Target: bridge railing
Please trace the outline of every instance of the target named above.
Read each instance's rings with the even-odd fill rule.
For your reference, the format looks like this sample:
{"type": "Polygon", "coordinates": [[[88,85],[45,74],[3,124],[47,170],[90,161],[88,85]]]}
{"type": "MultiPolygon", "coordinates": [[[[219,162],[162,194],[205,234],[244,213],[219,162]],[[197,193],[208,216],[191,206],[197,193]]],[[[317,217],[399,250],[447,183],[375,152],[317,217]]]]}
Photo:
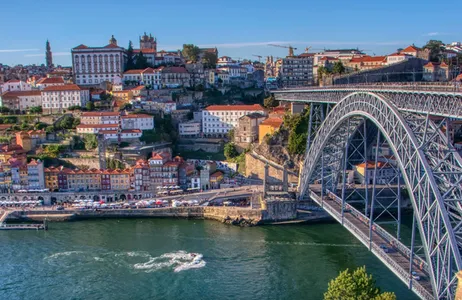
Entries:
{"type": "Polygon", "coordinates": [[[427,91],[450,92],[462,92],[462,88],[460,84],[448,83],[442,83],[426,82],[414,83],[412,82],[406,83],[388,82],[390,83],[381,82],[379,83],[347,84],[332,85],[319,87],[321,86],[312,87],[314,86],[299,87],[287,88],[275,91],[275,93],[293,90],[321,90],[344,89],[379,89],[383,90],[392,89],[402,90],[417,91],[427,91]]]}
{"type": "MultiPolygon", "coordinates": [[[[383,238],[388,241],[391,246],[405,255],[410,258],[412,253],[410,249],[400,241],[380,226],[376,225],[374,227],[374,232],[379,235],[383,238]]],[[[352,215],[353,215],[358,219],[365,224],[369,226],[370,219],[356,209],[350,204],[346,204],[346,209],[348,209],[352,215]]],[[[428,266],[427,262],[418,256],[414,256],[414,263],[419,266],[424,270],[428,271],[428,266]]],[[[327,189],[328,196],[335,201],[341,205],[342,201],[340,197],[328,190],[327,189]]]]}

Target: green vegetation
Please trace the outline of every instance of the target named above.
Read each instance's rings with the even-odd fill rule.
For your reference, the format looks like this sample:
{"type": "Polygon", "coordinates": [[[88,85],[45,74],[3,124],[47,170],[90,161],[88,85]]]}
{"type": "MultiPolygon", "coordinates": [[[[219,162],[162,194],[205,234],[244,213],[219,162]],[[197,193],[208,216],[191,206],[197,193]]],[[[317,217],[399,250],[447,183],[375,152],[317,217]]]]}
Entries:
{"type": "Polygon", "coordinates": [[[166,115],[165,114],[163,118],[157,115],[154,117],[155,129],[153,130],[144,130],[140,140],[150,144],[158,142],[172,142],[174,143],[177,139],[177,134],[178,136],[177,130],[172,124],[172,120],[171,115],[166,115]]]}
{"type": "Polygon", "coordinates": [[[205,52],[202,61],[203,63],[205,68],[209,68],[214,69],[216,68],[217,61],[218,59],[216,55],[216,54],[209,52],[205,52]]]}
{"type": "Polygon", "coordinates": [[[243,153],[239,154],[236,148],[234,143],[226,143],[224,147],[224,154],[228,162],[236,163],[238,166],[238,171],[242,173],[243,172],[245,172],[245,155],[248,151],[249,150],[245,150],[243,153]]]}
{"type": "Polygon", "coordinates": [[[91,101],[90,101],[86,103],[86,109],[89,111],[93,111],[95,110],[95,106],[93,102],[91,101]]]}
{"type": "Polygon", "coordinates": [[[327,291],[324,295],[324,300],[336,300],[340,299],[345,300],[368,300],[372,299],[377,300],[396,300],[396,294],[388,292],[381,293],[380,288],[376,287],[375,282],[371,275],[368,275],[364,266],[350,272],[348,269],[340,273],[338,277],[329,282],[327,291]]]}
{"type": "Polygon", "coordinates": [[[14,116],[3,116],[1,117],[0,118],[0,124],[14,124],[18,122],[18,117],[14,116]]]}
{"type": "Polygon", "coordinates": [[[43,111],[41,106],[35,106],[30,108],[29,109],[29,113],[36,114],[41,114],[43,111]]]}
{"type": "Polygon", "coordinates": [[[269,108],[277,107],[279,104],[279,103],[275,98],[275,97],[271,95],[272,96],[268,96],[270,97],[265,98],[263,103],[264,107],[269,108]]]}
{"type": "Polygon", "coordinates": [[[120,110],[131,110],[133,108],[132,104],[129,103],[125,103],[121,105],[120,110]]]}
{"type": "Polygon", "coordinates": [[[442,59],[442,53],[444,50],[444,44],[442,41],[438,40],[431,40],[427,42],[427,44],[422,48],[430,50],[430,61],[435,62],[440,62],[442,59]]]}
{"type": "Polygon", "coordinates": [[[309,110],[306,110],[303,114],[290,115],[288,114],[284,115],[284,127],[288,130],[289,134],[288,145],[288,150],[291,155],[302,154],[305,152],[306,148],[307,134],[308,128],[309,114],[309,110]]]}
{"type": "Polygon", "coordinates": [[[55,124],[55,129],[59,130],[74,129],[80,124],[80,119],[78,118],[74,118],[74,117],[70,115],[67,115],[65,116],[55,124]]]}
{"type": "Polygon", "coordinates": [[[337,74],[343,74],[345,71],[346,70],[342,62],[340,60],[336,62],[335,62],[332,69],[332,73],[337,74]]]}
{"type": "Polygon", "coordinates": [[[134,57],[134,53],[132,41],[129,41],[129,44],[127,50],[127,58],[125,67],[125,71],[126,71],[130,70],[135,69],[134,57]]]}
{"type": "Polygon", "coordinates": [[[97,136],[93,134],[85,134],[84,139],[83,138],[84,142],[85,148],[87,151],[92,150],[97,148],[98,144],[97,140],[97,136]]]}
{"type": "Polygon", "coordinates": [[[59,155],[59,153],[63,152],[65,147],[61,145],[57,144],[50,144],[52,145],[48,145],[44,146],[42,154],[45,157],[53,158],[57,158],[59,155]]]}
{"type": "Polygon", "coordinates": [[[178,155],[184,158],[185,159],[193,159],[212,160],[223,161],[226,159],[223,153],[211,153],[200,150],[198,151],[180,151],[175,154],[178,155]]]}
{"type": "Polygon", "coordinates": [[[193,62],[197,62],[199,58],[200,50],[196,45],[192,44],[184,44],[183,47],[182,51],[182,55],[188,60],[193,62]]]}
{"type": "Polygon", "coordinates": [[[232,160],[232,159],[237,157],[239,154],[236,149],[234,143],[230,142],[230,143],[225,144],[224,149],[224,154],[227,160],[232,160]]]}
{"type": "Polygon", "coordinates": [[[136,59],[135,68],[138,69],[145,69],[149,67],[149,65],[147,61],[147,59],[141,51],[140,51],[138,55],[137,54],[136,59]]]}
{"type": "Polygon", "coordinates": [[[108,169],[123,169],[125,168],[125,164],[119,160],[115,159],[106,159],[106,165],[108,169]]]}

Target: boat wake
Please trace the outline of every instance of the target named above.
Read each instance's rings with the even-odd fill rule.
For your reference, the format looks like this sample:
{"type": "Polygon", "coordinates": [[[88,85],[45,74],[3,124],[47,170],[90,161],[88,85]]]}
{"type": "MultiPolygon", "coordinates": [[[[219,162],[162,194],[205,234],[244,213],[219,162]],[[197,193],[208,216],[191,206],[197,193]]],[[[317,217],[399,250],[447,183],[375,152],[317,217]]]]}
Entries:
{"type": "Polygon", "coordinates": [[[204,268],[206,263],[203,259],[203,255],[198,253],[189,253],[185,251],[179,251],[167,253],[156,257],[151,256],[148,252],[141,251],[137,251],[117,253],[101,253],[97,254],[80,251],[69,251],[67,252],[61,252],[45,257],[45,260],[52,264],[69,265],[71,259],[72,262],[87,263],[91,264],[95,262],[109,262],[122,267],[127,267],[135,271],[149,273],[161,270],[172,270],[175,272],[180,272],[191,269],[204,268]]]}

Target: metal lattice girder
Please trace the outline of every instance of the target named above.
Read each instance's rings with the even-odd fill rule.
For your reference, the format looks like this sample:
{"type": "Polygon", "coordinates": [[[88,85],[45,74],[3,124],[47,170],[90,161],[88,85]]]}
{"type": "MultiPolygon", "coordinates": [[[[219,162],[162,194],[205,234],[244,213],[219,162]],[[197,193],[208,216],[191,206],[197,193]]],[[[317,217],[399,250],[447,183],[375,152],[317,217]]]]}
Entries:
{"type": "Polygon", "coordinates": [[[352,93],[357,92],[369,92],[382,95],[386,98],[396,107],[403,111],[427,114],[453,118],[462,118],[462,92],[445,92],[418,90],[413,91],[402,89],[390,89],[386,87],[382,88],[375,86],[368,88],[361,86],[356,87],[344,88],[313,89],[275,91],[274,93],[276,100],[281,101],[299,102],[328,103],[337,103],[352,93]]]}
{"type": "MultiPolygon", "coordinates": [[[[453,299],[457,280],[455,274],[462,269],[462,263],[460,250],[462,246],[462,205],[462,166],[460,157],[447,140],[437,124],[420,115],[407,113],[403,115],[387,98],[368,92],[355,92],[346,97],[335,106],[324,121],[306,155],[305,167],[301,173],[303,180],[299,190],[301,198],[308,193],[308,184],[318,173],[321,154],[324,158],[323,164],[325,168],[323,172],[325,177],[335,177],[335,173],[344,151],[337,155],[337,151],[346,145],[346,137],[351,130],[350,126],[359,126],[361,118],[365,117],[374,123],[387,141],[395,156],[412,203],[424,249],[434,295],[438,299],[453,299]],[[359,120],[356,125],[353,120],[359,120]]],[[[331,186],[337,184],[338,180],[331,182],[331,186]]]]}

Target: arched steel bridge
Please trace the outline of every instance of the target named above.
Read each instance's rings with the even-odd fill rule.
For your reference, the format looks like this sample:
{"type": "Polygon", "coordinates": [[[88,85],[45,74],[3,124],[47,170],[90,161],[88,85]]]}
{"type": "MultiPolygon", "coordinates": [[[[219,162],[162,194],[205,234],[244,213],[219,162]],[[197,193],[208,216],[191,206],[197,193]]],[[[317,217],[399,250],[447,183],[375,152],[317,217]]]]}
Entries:
{"type": "Polygon", "coordinates": [[[462,269],[462,159],[450,141],[450,124],[455,119],[462,119],[462,93],[430,90],[423,87],[383,86],[362,86],[354,87],[336,87],[274,91],[275,99],[283,101],[310,103],[310,119],[308,132],[306,156],[300,171],[299,199],[309,198],[320,205],[355,236],[422,299],[454,299],[457,282],[456,274],[462,269]],[[401,211],[407,198],[413,211],[409,242],[404,242],[401,211]],[[362,165],[361,181],[358,185],[356,175],[362,165]],[[391,223],[397,231],[392,234],[387,226],[391,223]]]}

